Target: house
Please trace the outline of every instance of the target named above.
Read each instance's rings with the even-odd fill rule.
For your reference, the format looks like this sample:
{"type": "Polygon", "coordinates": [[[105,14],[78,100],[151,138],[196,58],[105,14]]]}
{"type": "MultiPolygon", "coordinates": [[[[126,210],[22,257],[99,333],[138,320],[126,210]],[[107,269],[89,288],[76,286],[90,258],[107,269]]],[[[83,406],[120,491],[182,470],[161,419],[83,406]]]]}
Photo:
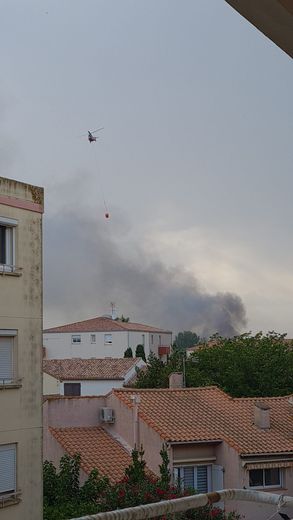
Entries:
{"type": "MultiPolygon", "coordinates": [[[[167,445],[173,479],[179,481],[182,487],[195,487],[200,493],[227,488],[249,488],[293,495],[293,399],[289,397],[274,397],[264,399],[248,398],[232,398],[216,387],[202,387],[200,388],[138,389],[115,389],[108,395],[101,398],[51,398],[47,400],[45,414],[48,427],[63,429],[63,436],[70,435],[71,428],[75,429],[75,435],[82,433],[75,428],[91,427],[102,428],[125,449],[129,451],[136,445],[143,445],[147,466],[158,475],[160,459],[159,453],[163,443],[167,445]]],[[[265,520],[272,512],[270,507],[258,504],[226,502],[226,509],[236,509],[248,519],[265,520]]],[[[46,458],[57,461],[56,439],[60,454],[66,452],[65,441],[58,440],[55,430],[47,430],[44,452],[46,458]]],[[[171,377],[171,386],[181,377],[177,374],[171,377]]]]}
{"type": "Polygon", "coordinates": [[[102,358],[107,357],[122,358],[126,349],[131,347],[134,355],[137,344],[143,344],[146,357],[152,352],[157,356],[165,359],[170,350],[172,342],[172,332],[147,325],[122,321],[106,316],[102,316],[83,321],[48,329],[44,331],[43,338],[43,343],[46,350],[46,356],[48,359],[83,358],[88,359],[92,357],[102,358]]]}
{"type": "Polygon", "coordinates": [[[6,520],[26,519],[39,520],[42,516],[42,376],[41,371],[42,349],[42,234],[43,188],[0,177],[0,358],[0,499],[1,519],[6,520]]]}
{"type": "Polygon", "coordinates": [[[109,392],[114,388],[122,387],[133,381],[137,374],[137,370],[147,366],[141,358],[114,358],[90,359],[75,358],[71,359],[43,359],[43,395],[49,395],[56,394],[68,396],[93,395],[104,395],[109,392]]]}

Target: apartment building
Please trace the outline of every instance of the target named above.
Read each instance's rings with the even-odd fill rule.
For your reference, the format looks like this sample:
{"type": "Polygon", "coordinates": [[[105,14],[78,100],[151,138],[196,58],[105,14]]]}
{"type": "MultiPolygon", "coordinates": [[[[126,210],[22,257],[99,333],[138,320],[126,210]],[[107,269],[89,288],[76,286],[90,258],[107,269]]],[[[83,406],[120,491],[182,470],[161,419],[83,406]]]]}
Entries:
{"type": "Polygon", "coordinates": [[[101,316],[83,321],[51,328],[44,331],[43,338],[43,344],[46,350],[46,357],[50,359],[81,358],[101,358],[105,357],[122,358],[126,349],[131,347],[134,355],[137,344],[143,345],[146,357],[152,352],[158,357],[164,360],[170,352],[170,347],[172,343],[172,332],[148,325],[138,323],[126,322],[105,316],[101,316]]]}
{"type": "Polygon", "coordinates": [[[0,511],[1,520],[39,520],[42,516],[42,416],[41,407],[42,385],[41,365],[42,361],[42,235],[43,189],[17,181],[0,177],[0,511]]]}

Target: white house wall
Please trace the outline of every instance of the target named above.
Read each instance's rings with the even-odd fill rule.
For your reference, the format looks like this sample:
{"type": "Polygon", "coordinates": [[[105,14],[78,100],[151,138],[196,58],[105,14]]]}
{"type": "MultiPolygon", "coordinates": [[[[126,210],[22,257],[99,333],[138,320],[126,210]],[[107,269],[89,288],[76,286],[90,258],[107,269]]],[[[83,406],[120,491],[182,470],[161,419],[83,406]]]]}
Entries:
{"type": "Polygon", "coordinates": [[[43,338],[43,344],[46,349],[46,355],[47,359],[86,358],[103,358],[107,357],[118,358],[124,357],[124,353],[127,348],[131,347],[135,356],[135,349],[138,344],[145,344],[145,353],[147,357],[151,350],[158,356],[158,345],[170,345],[172,340],[172,334],[163,333],[161,334],[152,334],[148,332],[143,333],[132,331],[109,331],[109,334],[112,334],[112,344],[105,344],[104,339],[106,332],[94,332],[80,333],[81,339],[81,343],[72,344],[72,333],[44,333],[43,338]],[[91,343],[91,335],[96,334],[96,343],[91,343]],[[150,342],[153,338],[153,344],[150,342]]]}
{"type": "Polygon", "coordinates": [[[101,396],[105,395],[110,392],[114,388],[122,388],[124,380],[105,380],[91,381],[69,380],[60,383],[60,394],[64,396],[64,383],[81,383],[81,396],[101,396]]]}
{"type": "Polygon", "coordinates": [[[54,377],[44,372],[43,375],[43,395],[49,395],[60,394],[60,384],[58,380],[54,377]]]}

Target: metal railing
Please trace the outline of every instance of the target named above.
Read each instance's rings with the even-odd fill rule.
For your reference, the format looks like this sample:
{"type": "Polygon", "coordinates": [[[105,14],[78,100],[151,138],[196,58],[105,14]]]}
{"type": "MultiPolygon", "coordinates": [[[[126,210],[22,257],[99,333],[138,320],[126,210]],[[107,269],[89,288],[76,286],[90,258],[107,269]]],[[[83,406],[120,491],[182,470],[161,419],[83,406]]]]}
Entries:
{"type": "Polygon", "coordinates": [[[15,491],[13,492],[8,493],[1,495],[0,496],[0,508],[6,507],[5,506],[5,504],[10,503],[15,503],[19,502],[21,494],[21,491],[15,491]]]}
{"type": "Polygon", "coordinates": [[[20,274],[23,269],[24,268],[11,264],[0,264],[0,274],[6,274],[13,273],[20,274]]]}
{"type": "Polygon", "coordinates": [[[293,517],[293,497],[258,491],[238,489],[228,489],[209,493],[190,496],[133,507],[108,512],[104,512],[72,519],[73,520],[142,520],[181,512],[228,500],[255,502],[274,506],[276,513],[291,506],[291,512],[293,517]]]}

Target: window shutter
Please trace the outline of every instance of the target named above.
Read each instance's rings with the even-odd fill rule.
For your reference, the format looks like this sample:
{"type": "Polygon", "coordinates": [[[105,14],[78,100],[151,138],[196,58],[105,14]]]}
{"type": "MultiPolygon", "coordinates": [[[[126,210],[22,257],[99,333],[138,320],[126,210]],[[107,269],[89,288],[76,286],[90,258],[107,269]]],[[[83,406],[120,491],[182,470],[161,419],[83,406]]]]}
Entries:
{"type": "MultiPolygon", "coordinates": [[[[222,490],[224,486],[223,479],[223,467],[219,465],[213,464],[212,467],[212,491],[217,491],[222,490]]],[[[215,504],[215,507],[218,507],[224,509],[224,504],[223,502],[219,502],[215,504]]]]}
{"type": "Polygon", "coordinates": [[[7,445],[5,446],[0,446],[0,493],[7,493],[16,491],[16,445],[7,445]]]}
{"type": "Polygon", "coordinates": [[[12,360],[12,351],[13,339],[9,337],[0,337],[0,383],[4,382],[8,382],[13,379],[12,360]]]}
{"type": "Polygon", "coordinates": [[[195,488],[194,477],[194,467],[192,466],[188,467],[188,466],[183,468],[184,470],[184,475],[183,479],[184,485],[184,489],[193,488],[193,489],[195,488]]]}
{"type": "Polygon", "coordinates": [[[208,492],[208,481],[207,470],[207,466],[197,466],[196,469],[197,475],[196,490],[200,493],[204,493],[208,492]]]}

